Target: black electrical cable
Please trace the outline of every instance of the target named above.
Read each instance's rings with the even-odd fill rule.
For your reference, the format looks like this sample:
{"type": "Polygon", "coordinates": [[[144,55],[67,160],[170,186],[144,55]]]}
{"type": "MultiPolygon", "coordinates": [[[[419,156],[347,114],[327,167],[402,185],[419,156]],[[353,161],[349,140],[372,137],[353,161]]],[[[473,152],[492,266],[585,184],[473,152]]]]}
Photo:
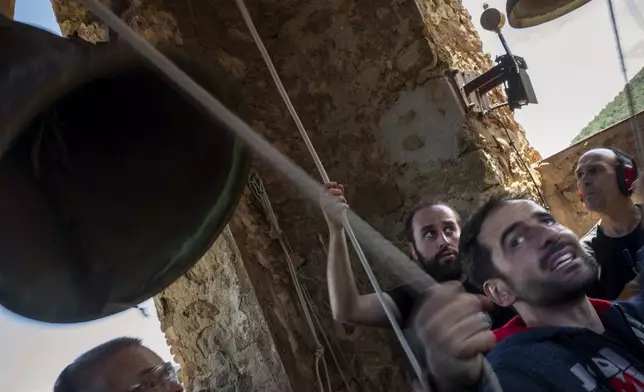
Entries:
{"type": "Polygon", "coordinates": [[[522,164],[530,177],[538,193],[544,208],[549,209],[548,205],[538,183],[534,177],[527,162],[524,160],[522,155],[511,137],[508,129],[505,125],[500,116],[495,114],[496,119],[500,123],[504,130],[507,138],[510,145],[514,150],[519,160],[522,164]]]}
{"type": "Polygon", "coordinates": [[[644,147],[636,114],[635,105],[630,82],[628,76],[627,68],[618,29],[614,7],[612,0],[607,0],[609,8],[612,25],[619,57],[621,68],[625,83],[625,91],[628,105],[631,113],[630,120],[631,129],[634,135],[637,145],[638,155],[640,159],[640,163],[644,162],[644,147]]]}

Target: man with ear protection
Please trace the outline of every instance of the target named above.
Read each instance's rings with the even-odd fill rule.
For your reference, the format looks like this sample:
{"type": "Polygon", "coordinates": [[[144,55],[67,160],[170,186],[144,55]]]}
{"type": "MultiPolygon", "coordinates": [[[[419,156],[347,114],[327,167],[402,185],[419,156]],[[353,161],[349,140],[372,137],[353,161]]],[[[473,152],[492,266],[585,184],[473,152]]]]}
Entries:
{"type": "Polygon", "coordinates": [[[640,251],[644,245],[644,230],[642,226],[642,206],[634,204],[631,197],[638,174],[636,162],[634,158],[615,148],[597,148],[587,152],[580,158],[576,170],[579,191],[586,208],[590,211],[598,213],[601,220],[582,240],[591,247],[599,267],[599,280],[596,286],[590,289],[588,296],[607,299],[631,297],[639,288],[635,280],[640,271],[641,265],[638,261],[638,254],[643,255],[640,251]]]}

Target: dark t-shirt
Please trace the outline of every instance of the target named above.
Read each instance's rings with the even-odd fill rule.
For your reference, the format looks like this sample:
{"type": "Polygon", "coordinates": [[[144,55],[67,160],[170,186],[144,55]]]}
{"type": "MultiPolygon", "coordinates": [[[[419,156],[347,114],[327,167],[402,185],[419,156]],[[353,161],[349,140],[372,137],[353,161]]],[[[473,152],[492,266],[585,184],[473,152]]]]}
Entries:
{"type": "MultiPolygon", "coordinates": [[[[418,297],[415,292],[404,286],[399,286],[387,292],[397,306],[400,312],[402,320],[401,324],[403,327],[407,325],[408,320],[415,308],[418,297]]],[[[492,330],[501,327],[517,314],[515,312],[512,308],[503,308],[495,305],[493,309],[488,313],[492,321],[492,330]]],[[[463,285],[467,292],[473,294],[483,294],[478,288],[469,282],[467,280],[463,285]]]]}
{"type": "Polygon", "coordinates": [[[623,237],[613,238],[605,235],[602,228],[597,226],[582,239],[591,249],[597,262],[601,267],[601,274],[598,283],[587,292],[589,297],[611,300],[617,299],[627,283],[635,278],[636,272],[642,265],[640,259],[644,254],[641,250],[644,245],[644,228],[639,227],[623,237]]]}

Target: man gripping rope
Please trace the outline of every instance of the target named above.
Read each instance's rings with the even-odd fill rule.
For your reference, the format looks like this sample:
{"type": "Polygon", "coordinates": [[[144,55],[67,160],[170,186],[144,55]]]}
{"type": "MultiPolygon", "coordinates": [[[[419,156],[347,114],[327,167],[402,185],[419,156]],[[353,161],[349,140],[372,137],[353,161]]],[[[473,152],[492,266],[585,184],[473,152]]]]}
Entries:
{"type": "Polygon", "coordinates": [[[480,315],[488,301],[448,285],[436,286],[424,302],[415,320],[416,327],[427,345],[437,346],[446,355],[468,361],[461,369],[462,385],[472,384],[478,381],[480,390],[487,391],[490,385],[481,377],[483,361],[479,354],[485,352],[503,391],[568,391],[572,392],[644,390],[644,299],[640,292],[633,299],[612,302],[590,299],[584,293],[595,284],[599,266],[573,232],[561,225],[542,207],[529,200],[496,199],[489,202],[473,215],[463,229],[460,245],[460,251],[469,278],[482,288],[489,299],[499,306],[514,308],[519,315],[502,328],[491,331],[481,321],[480,315]]]}
{"type": "MultiPolygon", "coordinates": [[[[405,233],[409,242],[412,258],[430,275],[438,282],[461,281],[467,290],[474,293],[481,293],[476,287],[468,282],[462,269],[458,252],[461,224],[460,216],[450,207],[442,203],[425,203],[411,211],[405,225],[405,233]]],[[[347,241],[342,225],[337,214],[347,207],[343,185],[333,182],[326,185],[325,192],[340,201],[340,211],[330,211],[336,207],[321,205],[329,228],[329,242],[327,274],[331,307],[335,320],[343,322],[367,326],[389,327],[389,322],[375,293],[367,294],[359,294],[350,263],[347,241]]],[[[385,298],[400,324],[404,326],[412,312],[417,298],[413,292],[402,285],[385,293],[385,298]]],[[[494,326],[501,326],[515,314],[508,309],[496,308],[491,311],[494,326]]]]}
{"type": "MultiPolygon", "coordinates": [[[[325,192],[336,198],[336,202],[328,205],[322,204],[322,208],[329,227],[329,243],[327,273],[330,301],[333,317],[338,321],[367,326],[390,327],[390,323],[376,294],[360,294],[351,269],[347,241],[339,216],[348,207],[344,194],[343,186],[336,183],[330,183],[325,186],[325,192]]],[[[425,203],[411,211],[404,226],[413,259],[426,272],[439,282],[456,281],[463,285],[468,292],[476,294],[483,294],[479,289],[468,281],[462,269],[458,249],[461,230],[461,219],[453,209],[442,203],[425,203]]],[[[385,301],[402,327],[407,329],[405,334],[422,366],[427,373],[427,381],[437,390],[444,392],[459,390],[461,377],[459,362],[423,346],[415,332],[409,329],[416,308],[421,301],[416,294],[404,285],[384,293],[385,301]],[[428,350],[432,355],[426,355],[428,350]]],[[[491,302],[485,310],[489,315],[482,315],[482,321],[489,327],[497,328],[504,324],[516,314],[512,309],[495,306],[491,302]]]]}

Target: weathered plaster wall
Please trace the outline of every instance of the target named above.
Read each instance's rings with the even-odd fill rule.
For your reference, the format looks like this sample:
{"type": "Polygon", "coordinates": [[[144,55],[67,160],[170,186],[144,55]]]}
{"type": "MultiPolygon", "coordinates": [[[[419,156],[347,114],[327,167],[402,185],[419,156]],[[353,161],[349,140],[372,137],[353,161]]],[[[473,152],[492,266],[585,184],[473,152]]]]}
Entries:
{"type": "Polygon", "coordinates": [[[211,248],[193,268],[155,298],[155,302],[162,329],[166,334],[173,355],[181,367],[182,380],[189,392],[214,391],[290,391],[290,385],[253,288],[230,230],[226,229],[211,248]],[[181,347],[192,347],[188,351],[181,347]]]}
{"type": "MultiPolygon", "coordinates": [[[[379,231],[404,248],[400,235],[405,213],[422,199],[442,199],[467,213],[491,194],[507,190],[524,192],[536,199],[537,189],[528,176],[522,158],[529,165],[541,158],[527,144],[523,131],[504,108],[481,120],[465,111],[446,72],[453,67],[482,71],[491,65],[489,58],[481,53],[481,43],[474,30],[469,16],[458,0],[393,1],[377,0],[286,1],[252,0],[246,3],[291,97],[331,177],[346,184],[350,205],[379,231]]],[[[143,0],[130,18],[129,23],[145,15],[162,15],[146,22],[172,34],[156,34],[158,44],[177,45],[184,50],[224,68],[242,87],[250,109],[250,125],[314,176],[314,166],[233,1],[189,0],[143,0]]],[[[353,391],[409,391],[403,368],[406,363],[390,331],[344,325],[331,321],[326,288],[325,255],[326,228],[317,205],[302,200],[294,188],[259,161],[255,165],[263,179],[284,232],[292,246],[298,270],[344,374],[353,391]]],[[[318,391],[314,368],[315,347],[298,302],[282,252],[261,210],[247,190],[229,226],[266,321],[277,352],[294,391],[318,391]]],[[[184,377],[192,382],[217,371],[217,362],[203,355],[195,340],[180,337],[192,335],[190,323],[174,316],[173,329],[167,334],[175,352],[185,363],[189,357],[193,364],[185,367],[184,377]]],[[[69,0],[54,0],[58,18],[67,33],[95,23],[69,0]]],[[[189,305],[193,294],[180,289],[183,279],[163,294],[167,301],[189,305]]],[[[347,390],[328,350],[326,356],[334,391],[347,390]]],[[[203,283],[211,298],[230,295],[219,283],[203,283]]],[[[391,287],[397,280],[376,265],[376,271],[384,287],[391,287]]],[[[353,264],[362,291],[371,291],[357,261],[353,264]]],[[[233,318],[236,312],[219,312],[232,318],[226,333],[235,335],[233,318]]],[[[214,344],[207,348],[206,354],[226,349],[214,344]]],[[[205,325],[211,316],[204,314],[198,325],[205,325]]],[[[239,390],[263,390],[252,385],[239,390]]],[[[161,318],[168,318],[166,310],[160,309],[161,318]]]]}
{"type": "MultiPolygon", "coordinates": [[[[542,179],[544,195],[555,217],[579,235],[584,235],[596,224],[599,218],[596,214],[587,212],[579,196],[576,179],[574,172],[577,162],[583,153],[591,149],[601,147],[616,147],[634,157],[638,157],[637,142],[631,130],[630,122],[625,120],[561,151],[543,160],[537,167],[542,179]]],[[[644,123],[644,112],[640,112],[637,117],[640,124],[644,123]]],[[[642,162],[637,158],[639,168],[642,162]]]]}

